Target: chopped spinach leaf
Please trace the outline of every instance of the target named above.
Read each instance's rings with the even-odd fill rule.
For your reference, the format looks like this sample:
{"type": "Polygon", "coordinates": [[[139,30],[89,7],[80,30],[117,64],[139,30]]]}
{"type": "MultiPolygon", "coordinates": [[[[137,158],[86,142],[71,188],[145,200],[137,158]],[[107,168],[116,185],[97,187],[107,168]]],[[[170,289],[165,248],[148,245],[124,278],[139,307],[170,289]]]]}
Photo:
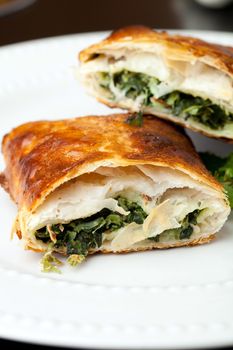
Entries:
{"type": "Polygon", "coordinates": [[[109,74],[105,72],[101,72],[100,75],[100,85],[101,87],[109,89],[111,80],[111,78],[109,74]]]}
{"type": "Polygon", "coordinates": [[[151,76],[145,74],[139,73],[135,73],[125,70],[123,70],[123,71],[115,73],[112,78],[114,85],[120,90],[124,91],[126,96],[132,99],[136,99],[139,96],[143,96],[143,104],[145,105],[149,104],[150,97],[152,97],[154,93],[150,90],[154,90],[154,86],[158,85],[159,81],[159,80],[151,76]]]}
{"type": "Polygon", "coordinates": [[[233,121],[233,115],[226,112],[208,99],[204,99],[199,97],[194,97],[188,94],[183,93],[176,91],[170,93],[159,98],[167,103],[173,114],[176,116],[184,118],[186,120],[190,118],[210,128],[215,130],[223,128],[226,123],[233,121]]]}
{"type": "Polygon", "coordinates": [[[193,227],[189,225],[188,227],[182,229],[180,233],[179,238],[181,240],[185,239],[189,239],[191,236],[193,232],[193,227]]]}
{"type": "Polygon", "coordinates": [[[105,221],[106,223],[106,229],[109,230],[113,231],[118,229],[122,227],[124,224],[124,220],[123,216],[120,215],[116,213],[112,213],[107,216],[105,221]]]}
{"type": "Polygon", "coordinates": [[[44,242],[45,243],[49,242],[50,241],[50,237],[49,233],[47,229],[47,226],[46,228],[42,228],[38,230],[37,230],[36,234],[36,238],[44,242]]]}

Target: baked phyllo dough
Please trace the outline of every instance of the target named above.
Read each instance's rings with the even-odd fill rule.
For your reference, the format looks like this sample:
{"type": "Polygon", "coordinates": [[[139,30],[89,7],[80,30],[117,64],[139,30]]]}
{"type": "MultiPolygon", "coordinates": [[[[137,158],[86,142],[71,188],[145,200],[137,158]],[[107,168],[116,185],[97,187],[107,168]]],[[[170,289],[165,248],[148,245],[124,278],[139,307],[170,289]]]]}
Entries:
{"type": "Polygon", "coordinates": [[[233,48],[208,43],[198,39],[177,35],[172,35],[165,32],[157,32],[145,27],[128,27],[113,33],[105,40],[84,50],[80,54],[80,63],[79,76],[86,89],[100,101],[112,107],[119,107],[132,111],[143,111],[174,122],[212,137],[223,138],[229,141],[233,141],[233,48]]]}
{"type": "Polygon", "coordinates": [[[68,256],[75,256],[82,259],[88,254],[96,252],[127,252],[151,249],[194,245],[209,242],[222,227],[230,211],[229,204],[222,187],[207,171],[187,136],[175,126],[150,116],[145,116],[142,127],[129,125],[130,114],[120,114],[107,116],[91,116],[65,120],[32,122],[19,126],[4,137],[2,146],[6,167],[1,177],[1,182],[18,206],[18,213],[14,228],[18,236],[25,241],[25,247],[36,251],[45,252],[49,249],[68,256]]]}

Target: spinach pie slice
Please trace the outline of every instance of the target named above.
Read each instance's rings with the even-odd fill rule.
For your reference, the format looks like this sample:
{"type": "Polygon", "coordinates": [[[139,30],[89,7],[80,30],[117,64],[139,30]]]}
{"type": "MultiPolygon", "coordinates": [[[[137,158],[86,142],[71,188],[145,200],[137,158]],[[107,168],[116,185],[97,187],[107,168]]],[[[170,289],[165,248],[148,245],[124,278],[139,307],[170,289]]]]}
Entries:
{"type": "Polygon", "coordinates": [[[233,136],[233,48],[209,43],[199,39],[155,31],[146,27],[127,27],[114,32],[105,40],[82,51],[79,56],[80,62],[79,77],[86,89],[100,101],[111,107],[119,107],[130,111],[148,113],[174,122],[212,137],[220,138],[232,142],[233,136]]]}
{"type": "Polygon", "coordinates": [[[31,122],[17,127],[4,137],[2,147],[6,167],[0,178],[2,184],[18,206],[18,213],[13,229],[24,242],[26,248],[39,252],[56,252],[70,257],[71,261],[81,262],[88,254],[99,252],[110,253],[140,251],[156,248],[165,248],[194,245],[209,242],[221,228],[229,215],[230,209],[228,201],[222,187],[205,168],[188,137],[176,126],[151,116],[145,116],[142,127],[132,126],[128,122],[132,115],[126,114],[116,114],[107,116],[90,116],[64,120],[31,122]]]}

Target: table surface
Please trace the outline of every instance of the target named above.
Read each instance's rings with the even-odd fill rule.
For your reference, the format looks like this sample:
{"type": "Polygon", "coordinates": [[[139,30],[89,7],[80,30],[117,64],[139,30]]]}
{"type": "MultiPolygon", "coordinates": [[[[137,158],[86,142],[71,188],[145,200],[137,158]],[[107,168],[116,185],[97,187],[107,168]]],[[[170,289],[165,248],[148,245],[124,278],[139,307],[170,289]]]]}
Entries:
{"type": "MultiPolygon", "coordinates": [[[[147,25],[156,28],[212,30],[233,32],[233,4],[225,8],[216,10],[203,7],[191,0],[145,0],[141,2],[133,0],[122,0],[112,1],[106,0],[90,1],[66,0],[35,0],[31,5],[19,11],[0,16],[0,46],[22,41],[60,35],[75,33],[114,29],[125,25],[140,24],[147,25]]],[[[0,344],[1,350],[9,346],[13,349],[22,349],[46,350],[54,348],[9,341],[1,339],[0,344]]]]}

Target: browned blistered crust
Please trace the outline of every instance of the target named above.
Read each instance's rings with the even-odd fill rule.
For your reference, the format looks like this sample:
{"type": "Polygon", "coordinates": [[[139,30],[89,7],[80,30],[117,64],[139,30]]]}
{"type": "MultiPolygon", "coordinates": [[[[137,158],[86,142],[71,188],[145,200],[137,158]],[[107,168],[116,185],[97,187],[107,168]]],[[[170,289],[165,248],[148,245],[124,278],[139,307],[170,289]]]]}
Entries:
{"type": "Polygon", "coordinates": [[[211,176],[202,163],[191,142],[179,128],[167,122],[148,116],[144,116],[144,122],[142,127],[131,126],[125,122],[130,114],[116,114],[107,116],[92,116],[56,121],[41,121],[24,124],[14,129],[3,138],[2,149],[6,164],[3,182],[8,189],[12,197],[21,211],[22,207],[29,212],[34,210],[44,201],[46,196],[56,188],[65,182],[83,173],[91,171],[92,166],[106,165],[106,162],[115,166],[124,166],[144,164],[158,165],[181,170],[200,181],[222,192],[222,186],[211,176]]]}
{"type": "Polygon", "coordinates": [[[176,56],[181,56],[190,57],[190,59],[197,58],[208,64],[221,70],[233,77],[233,50],[231,47],[209,43],[199,39],[181,35],[173,35],[164,31],[160,32],[155,31],[147,27],[141,26],[133,26],[129,27],[123,28],[114,32],[107,38],[99,43],[93,45],[84,50],[78,55],[81,62],[87,61],[93,57],[93,55],[101,53],[108,49],[114,49],[118,45],[123,44],[123,42],[126,49],[129,44],[131,49],[134,45],[141,44],[147,44],[153,46],[154,44],[162,46],[172,54],[172,53],[176,56]]]}

